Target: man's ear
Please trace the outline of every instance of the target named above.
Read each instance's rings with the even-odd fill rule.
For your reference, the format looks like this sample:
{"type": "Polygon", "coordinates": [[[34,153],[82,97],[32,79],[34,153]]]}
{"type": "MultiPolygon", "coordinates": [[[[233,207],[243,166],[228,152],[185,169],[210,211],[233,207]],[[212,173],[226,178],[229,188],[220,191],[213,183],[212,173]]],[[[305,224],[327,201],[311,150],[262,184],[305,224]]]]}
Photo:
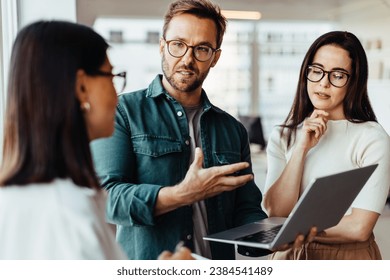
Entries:
{"type": "Polygon", "coordinates": [[[76,80],[75,87],[76,98],[79,100],[80,104],[81,104],[88,101],[87,86],[87,76],[84,70],[80,69],[79,69],[76,74],[76,80]]]}
{"type": "Polygon", "coordinates": [[[159,45],[159,49],[160,55],[162,55],[164,51],[164,48],[166,44],[164,39],[162,38],[160,38],[159,45]]]}
{"type": "Polygon", "coordinates": [[[211,67],[214,67],[217,63],[220,57],[222,51],[223,50],[219,49],[215,52],[215,55],[211,65],[211,67]]]}

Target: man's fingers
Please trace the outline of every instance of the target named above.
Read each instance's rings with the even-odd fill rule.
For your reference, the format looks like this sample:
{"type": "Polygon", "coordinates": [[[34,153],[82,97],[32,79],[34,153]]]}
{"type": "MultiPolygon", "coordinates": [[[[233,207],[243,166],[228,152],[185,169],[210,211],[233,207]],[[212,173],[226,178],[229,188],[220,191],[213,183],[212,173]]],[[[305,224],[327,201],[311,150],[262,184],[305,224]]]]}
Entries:
{"type": "Polygon", "coordinates": [[[245,184],[249,181],[253,179],[253,175],[251,174],[245,174],[247,175],[233,176],[229,176],[221,177],[219,184],[222,185],[229,187],[237,187],[241,186],[245,184]]]}
{"type": "Polygon", "coordinates": [[[230,175],[234,173],[249,167],[249,163],[245,162],[239,162],[241,163],[236,163],[227,165],[210,167],[209,169],[216,173],[218,175],[222,176],[226,175],[230,175]]]}
{"type": "Polygon", "coordinates": [[[203,158],[204,158],[202,149],[198,147],[196,147],[194,156],[194,160],[192,164],[193,165],[194,165],[200,169],[203,167],[203,158]]]}
{"type": "MultiPolygon", "coordinates": [[[[241,170],[249,167],[249,163],[245,162],[240,162],[238,163],[230,164],[219,166],[214,166],[207,169],[213,172],[217,175],[219,176],[228,175],[232,174],[241,170]]],[[[192,164],[190,165],[195,166],[199,169],[203,169],[203,164],[204,156],[201,148],[197,147],[195,150],[194,160],[192,164]]]]}

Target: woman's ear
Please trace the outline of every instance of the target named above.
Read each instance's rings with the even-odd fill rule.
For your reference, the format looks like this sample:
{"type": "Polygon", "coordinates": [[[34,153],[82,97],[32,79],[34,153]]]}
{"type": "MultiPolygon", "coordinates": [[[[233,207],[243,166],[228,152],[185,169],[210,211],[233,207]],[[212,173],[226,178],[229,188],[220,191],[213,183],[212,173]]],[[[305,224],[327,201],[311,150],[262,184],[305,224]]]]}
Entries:
{"type": "Polygon", "coordinates": [[[75,88],[76,97],[79,101],[81,105],[82,104],[85,102],[88,102],[87,85],[86,87],[87,81],[87,76],[84,70],[80,69],[79,69],[76,74],[76,81],[75,85],[76,89],[75,88]]]}

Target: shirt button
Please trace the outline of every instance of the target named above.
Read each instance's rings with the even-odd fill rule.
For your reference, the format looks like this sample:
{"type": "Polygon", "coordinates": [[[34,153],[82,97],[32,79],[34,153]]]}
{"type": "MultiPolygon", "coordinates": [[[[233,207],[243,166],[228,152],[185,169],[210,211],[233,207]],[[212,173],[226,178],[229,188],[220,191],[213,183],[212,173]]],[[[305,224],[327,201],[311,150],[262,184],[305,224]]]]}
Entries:
{"type": "Polygon", "coordinates": [[[182,111],[178,111],[177,114],[177,116],[181,117],[183,114],[183,112],[182,111]]]}
{"type": "Polygon", "coordinates": [[[186,140],[185,143],[187,146],[191,143],[190,142],[189,140],[186,140]]]}
{"type": "Polygon", "coordinates": [[[192,235],[190,234],[189,233],[186,237],[187,240],[191,240],[192,239],[192,235]]]}

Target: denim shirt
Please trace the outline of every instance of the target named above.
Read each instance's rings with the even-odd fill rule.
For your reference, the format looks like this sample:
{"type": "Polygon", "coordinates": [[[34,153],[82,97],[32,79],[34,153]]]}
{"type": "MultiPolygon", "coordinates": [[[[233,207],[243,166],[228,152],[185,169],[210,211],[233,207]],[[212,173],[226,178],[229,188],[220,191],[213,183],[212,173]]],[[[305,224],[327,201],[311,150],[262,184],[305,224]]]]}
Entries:
{"type": "MultiPolygon", "coordinates": [[[[94,141],[91,145],[95,167],[103,186],[108,192],[107,216],[109,221],[117,225],[117,239],[130,259],[155,259],[164,250],[174,251],[176,244],[181,240],[185,240],[189,247],[193,247],[192,205],[179,208],[159,216],[154,216],[154,208],[160,188],[176,185],[183,180],[188,169],[191,152],[189,130],[184,109],[163,87],[161,81],[162,76],[158,75],[147,89],[121,95],[117,108],[115,131],[112,137],[94,141]]],[[[210,103],[204,91],[202,91],[203,112],[200,118],[201,142],[204,155],[204,168],[245,161],[251,163],[249,144],[246,130],[236,119],[210,103]]],[[[205,201],[207,210],[209,234],[217,232],[265,218],[266,216],[261,207],[262,195],[253,180],[245,185],[233,191],[222,193],[205,201]]],[[[213,259],[235,259],[234,245],[210,242],[213,259]]],[[[253,173],[250,167],[239,173],[244,174],[253,173]]]]}

